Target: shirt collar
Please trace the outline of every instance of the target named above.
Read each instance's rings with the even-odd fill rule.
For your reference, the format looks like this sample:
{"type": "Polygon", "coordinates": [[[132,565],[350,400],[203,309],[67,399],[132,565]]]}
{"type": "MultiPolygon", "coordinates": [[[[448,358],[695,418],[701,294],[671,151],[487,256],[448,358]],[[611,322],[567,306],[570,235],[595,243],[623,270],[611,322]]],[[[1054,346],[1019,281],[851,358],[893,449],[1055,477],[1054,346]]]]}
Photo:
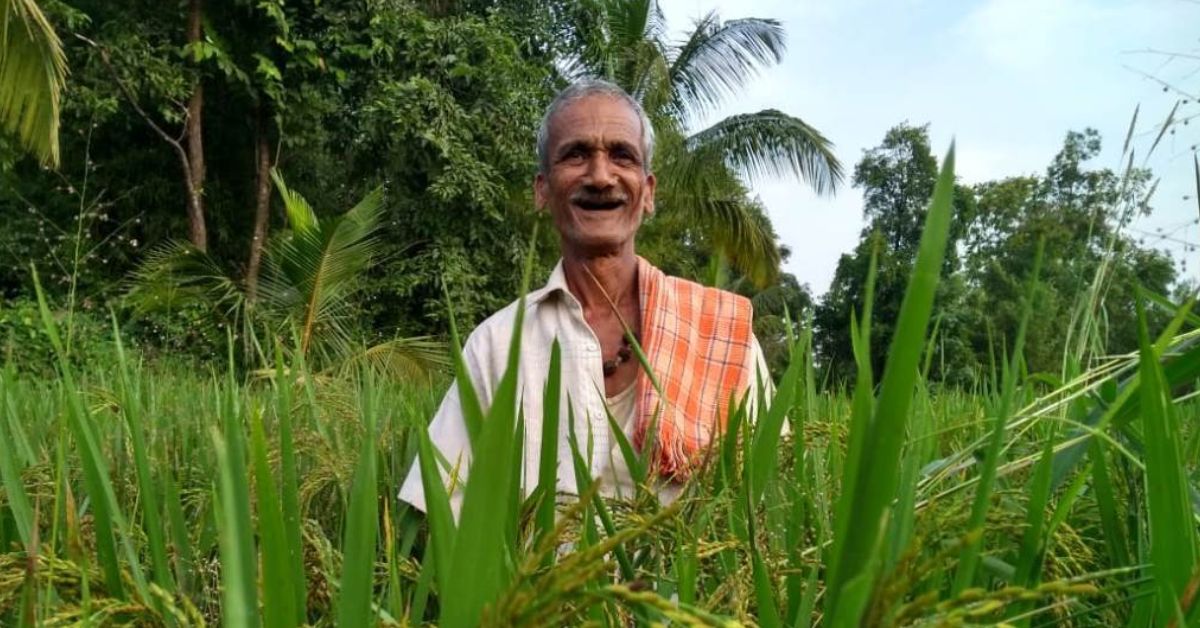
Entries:
{"type": "MultiPolygon", "coordinates": [[[[563,259],[560,257],[544,286],[528,294],[526,300],[531,305],[535,305],[560,292],[567,295],[571,301],[576,301],[575,296],[570,293],[563,268],[563,259]]],[[[637,262],[640,273],[644,273],[643,266],[653,268],[643,257],[637,256],[637,262]]]]}
{"type": "Polygon", "coordinates": [[[557,263],[544,286],[528,295],[527,300],[530,304],[537,304],[543,301],[550,296],[561,292],[569,294],[569,292],[563,268],[563,260],[560,258],[557,263]]]}

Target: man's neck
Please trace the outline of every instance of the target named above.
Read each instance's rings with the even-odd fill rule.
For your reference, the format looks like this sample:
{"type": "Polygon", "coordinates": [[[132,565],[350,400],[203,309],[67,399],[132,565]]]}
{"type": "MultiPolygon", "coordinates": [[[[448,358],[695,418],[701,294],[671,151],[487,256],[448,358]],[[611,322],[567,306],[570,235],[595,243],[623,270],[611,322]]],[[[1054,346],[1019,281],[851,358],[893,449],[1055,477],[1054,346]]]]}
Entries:
{"type": "Polygon", "coordinates": [[[611,312],[610,299],[612,304],[631,304],[637,301],[636,288],[637,258],[631,247],[624,250],[606,255],[575,255],[563,253],[563,271],[570,291],[580,302],[586,314],[611,312]]]}

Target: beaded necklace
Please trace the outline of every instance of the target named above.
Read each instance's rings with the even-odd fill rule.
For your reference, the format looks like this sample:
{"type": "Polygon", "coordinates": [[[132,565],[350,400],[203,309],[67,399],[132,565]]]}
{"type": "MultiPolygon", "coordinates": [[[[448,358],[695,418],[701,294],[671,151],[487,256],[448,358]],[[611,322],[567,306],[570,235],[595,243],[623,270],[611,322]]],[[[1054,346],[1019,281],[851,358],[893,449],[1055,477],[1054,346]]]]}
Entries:
{"type": "Polygon", "coordinates": [[[623,294],[614,302],[602,285],[585,263],[583,268],[599,289],[602,295],[608,303],[617,317],[626,333],[622,335],[622,344],[618,349],[615,357],[608,360],[602,360],[602,369],[605,377],[610,377],[615,374],[619,366],[632,358],[632,347],[629,339],[631,335],[636,342],[641,343],[638,334],[632,331],[620,313],[618,306],[623,294]]]}

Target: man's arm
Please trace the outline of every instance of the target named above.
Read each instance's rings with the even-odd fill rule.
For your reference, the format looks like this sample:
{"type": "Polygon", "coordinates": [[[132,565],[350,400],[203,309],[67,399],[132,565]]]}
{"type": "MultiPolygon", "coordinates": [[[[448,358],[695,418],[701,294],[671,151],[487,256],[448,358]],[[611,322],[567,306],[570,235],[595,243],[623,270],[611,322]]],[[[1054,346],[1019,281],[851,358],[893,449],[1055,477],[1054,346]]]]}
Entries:
{"type": "MultiPolygon", "coordinates": [[[[457,519],[461,506],[465,480],[471,457],[470,439],[466,426],[457,381],[450,386],[428,428],[430,437],[436,453],[440,453],[440,458],[436,461],[444,484],[450,488],[451,509],[457,519]]],[[[463,357],[470,378],[485,412],[490,398],[490,391],[487,371],[478,356],[477,346],[481,341],[477,334],[472,334],[463,350],[463,357]]],[[[419,460],[415,458],[399,492],[399,498],[423,512],[427,510],[419,460]]]]}

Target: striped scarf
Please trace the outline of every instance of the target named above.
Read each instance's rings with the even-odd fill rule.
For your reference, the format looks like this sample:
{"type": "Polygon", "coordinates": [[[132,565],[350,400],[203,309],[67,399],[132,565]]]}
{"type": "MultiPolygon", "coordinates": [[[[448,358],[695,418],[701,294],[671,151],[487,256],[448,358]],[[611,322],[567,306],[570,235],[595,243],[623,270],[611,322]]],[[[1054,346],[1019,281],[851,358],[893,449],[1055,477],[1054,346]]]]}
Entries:
{"type": "MultiPolygon", "coordinates": [[[[663,476],[675,480],[686,479],[715,435],[724,429],[731,398],[740,398],[749,384],[750,372],[746,365],[752,337],[750,301],[743,297],[667,275],[639,256],[638,277],[642,314],[642,345],[665,398],[658,418],[655,462],[657,471],[663,476]]],[[[660,395],[643,371],[637,381],[639,399],[635,446],[642,448],[660,403],[660,395]]]]}

